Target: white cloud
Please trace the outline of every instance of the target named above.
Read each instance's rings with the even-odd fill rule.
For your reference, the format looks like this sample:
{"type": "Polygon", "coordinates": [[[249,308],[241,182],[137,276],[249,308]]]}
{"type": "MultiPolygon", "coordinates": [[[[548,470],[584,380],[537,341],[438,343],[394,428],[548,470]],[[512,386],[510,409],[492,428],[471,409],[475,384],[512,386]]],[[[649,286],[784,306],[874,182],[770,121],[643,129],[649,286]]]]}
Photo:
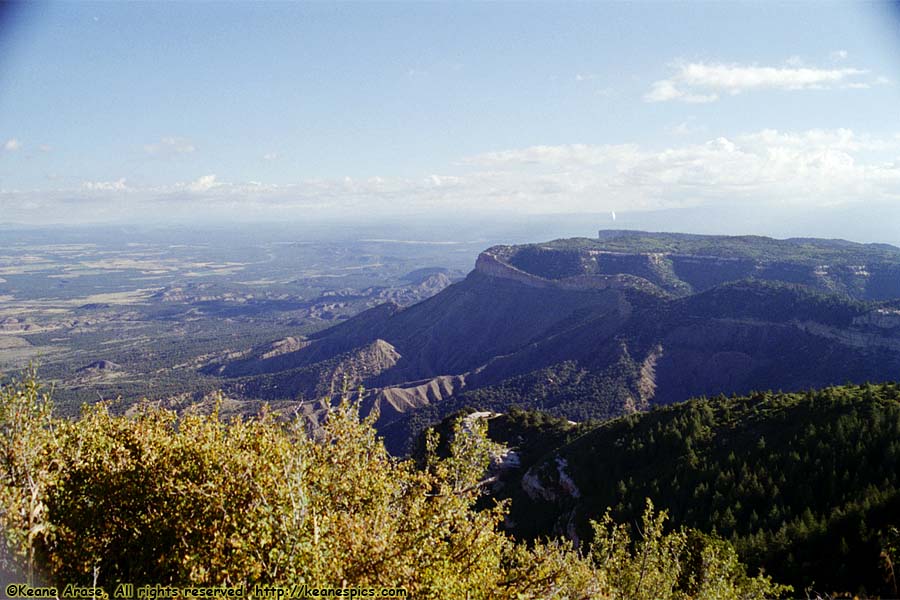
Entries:
{"type": "Polygon", "coordinates": [[[813,206],[881,199],[900,199],[900,162],[885,159],[900,152],[900,138],[859,135],[848,129],[789,132],[765,130],[738,136],[713,138],[701,143],[682,144],[659,150],[651,150],[635,146],[596,146],[543,146],[491,153],[471,158],[466,163],[488,169],[494,187],[506,186],[508,194],[528,199],[525,209],[536,209],[542,205],[565,206],[569,210],[609,210],[617,207],[642,208],[666,208],[715,202],[758,202],[762,200],[813,206]]]}
{"type": "Polygon", "coordinates": [[[219,185],[216,181],[216,174],[208,174],[200,177],[196,180],[186,185],[187,189],[193,192],[205,192],[219,185]]]}
{"type": "Polygon", "coordinates": [[[783,132],[773,129],[766,129],[735,137],[741,144],[758,150],[763,147],[788,147],[797,149],[806,148],[825,148],[849,153],[872,152],[890,152],[900,147],[900,137],[894,136],[880,137],[864,134],[858,134],[847,128],[829,130],[817,129],[808,130],[801,132],[783,132]]]}
{"type": "Polygon", "coordinates": [[[276,160],[279,156],[280,155],[276,152],[269,152],[264,154],[262,158],[267,161],[272,161],[276,160]]]}
{"type": "Polygon", "coordinates": [[[834,61],[840,61],[848,59],[848,52],[842,49],[841,50],[837,50],[830,53],[829,57],[834,61]]]}
{"type": "Polygon", "coordinates": [[[89,218],[129,219],[210,218],[261,219],[301,217],[356,218],[362,215],[526,213],[559,212],[596,212],[656,209],[711,205],[760,206],[768,203],[814,210],[823,206],[881,201],[900,202],[900,133],[869,135],[846,129],[790,131],[766,129],[730,136],[709,136],[704,140],[671,138],[668,147],[649,147],[636,144],[535,146],[490,152],[466,158],[447,170],[409,178],[389,177],[310,179],[288,184],[257,182],[222,182],[212,173],[187,182],[144,187],[129,185],[125,179],[81,183],[74,189],[0,192],[0,212],[6,219],[46,222],[46,214],[75,222],[89,218]]]}
{"type": "Polygon", "coordinates": [[[717,101],[721,94],[736,95],[744,92],[768,89],[793,90],[826,89],[863,85],[867,83],[859,79],[869,71],[854,68],[826,69],[800,66],[794,59],[793,66],[782,67],[698,62],[677,64],[673,66],[674,73],[668,78],[654,82],[643,99],[648,102],[661,102],[674,100],[697,103],[717,101]]]}
{"type": "Polygon", "coordinates": [[[16,151],[20,149],[22,145],[18,139],[14,138],[9,138],[4,144],[4,149],[11,152],[16,151]]]}
{"type": "Polygon", "coordinates": [[[159,142],[144,145],[144,151],[151,155],[170,156],[193,153],[196,149],[192,142],[186,138],[176,137],[162,137],[159,142]]]}
{"type": "Polygon", "coordinates": [[[589,81],[594,79],[596,77],[592,74],[587,74],[577,73],[575,76],[575,81],[580,82],[589,81]]]}
{"type": "Polygon", "coordinates": [[[129,189],[124,178],[113,181],[98,181],[94,182],[88,181],[82,182],[82,189],[89,191],[98,191],[102,192],[109,191],[125,191],[129,189]]]}
{"type": "Polygon", "coordinates": [[[663,80],[652,83],[651,91],[644,95],[644,100],[650,102],[663,102],[673,100],[679,100],[690,103],[706,103],[713,102],[719,99],[719,94],[700,94],[690,93],[678,88],[676,82],[669,80],[663,80]]]}

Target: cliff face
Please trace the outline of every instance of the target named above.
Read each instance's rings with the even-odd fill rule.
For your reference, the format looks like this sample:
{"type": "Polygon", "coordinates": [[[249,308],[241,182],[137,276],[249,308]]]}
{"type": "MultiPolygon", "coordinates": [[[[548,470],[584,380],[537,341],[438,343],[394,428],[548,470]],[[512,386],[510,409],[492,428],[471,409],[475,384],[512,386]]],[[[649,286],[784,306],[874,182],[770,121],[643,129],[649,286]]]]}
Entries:
{"type": "Polygon", "coordinates": [[[553,285],[552,281],[519,269],[508,263],[492,248],[480,253],[476,261],[475,268],[476,271],[485,275],[515,281],[533,287],[545,288],[553,285]]]}
{"type": "MultiPolygon", "coordinates": [[[[637,289],[651,293],[663,293],[662,288],[648,278],[629,272],[620,272],[608,267],[604,273],[589,269],[582,265],[580,269],[570,268],[565,276],[554,277],[550,269],[535,269],[546,274],[546,277],[520,268],[508,261],[504,256],[504,250],[511,247],[496,247],[481,253],[476,261],[475,271],[488,276],[514,281],[535,288],[552,288],[571,291],[609,289],[637,289]]],[[[650,263],[649,257],[636,257],[638,262],[650,263]]],[[[588,255],[587,260],[597,262],[596,257],[588,255]]]]}
{"type": "Polygon", "coordinates": [[[520,246],[495,246],[482,253],[476,263],[476,270],[489,276],[513,280],[534,287],[557,287],[562,289],[639,288],[649,292],[654,290],[678,297],[700,292],[728,282],[751,278],[755,279],[800,284],[825,293],[836,294],[860,300],[883,300],[900,296],[900,248],[895,256],[880,246],[873,250],[861,245],[819,247],[809,241],[771,240],[788,246],[782,254],[758,251],[757,245],[763,243],[754,238],[741,246],[717,253],[718,249],[699,246],[700,241],[713,236],[677,236],[682,243],[650,249],[648,238],[639,236],[630,252],[621,237],[603,238],[597,240],[561,241],[520,246]],[[695,252],[685,252],[685,238],[698,247],[695,252]]]}

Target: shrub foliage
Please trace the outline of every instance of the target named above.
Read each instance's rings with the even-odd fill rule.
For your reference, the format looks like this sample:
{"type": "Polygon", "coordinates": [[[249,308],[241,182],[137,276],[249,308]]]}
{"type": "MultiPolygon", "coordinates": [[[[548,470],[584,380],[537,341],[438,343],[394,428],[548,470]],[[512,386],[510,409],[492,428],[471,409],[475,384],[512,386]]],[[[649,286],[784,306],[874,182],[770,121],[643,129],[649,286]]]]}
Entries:
{"type": "Polygon", "coordinates": [[[360,422],[356,404],[347,398],[331,412],[320,438],[311,439],[297,426],[264,414],[257,418],[222,421],[217,413],[179,415],[153,407],[129,417],[112,415],[105,403],[85,408],[80,420],[54,419],[50,400],[30,373],[0,389],[0,523],[4,532],[0,554],[4,569],[31,583],[101,585],[111,594],[118,583],[204,586],[307,585],[338,587],[404,587],[414,598],[618,598],[764,598],[784,591],[765,577],[748,578],[729,544],[685,531],[664,531],[665,514],[648,505],[640,533],[633,541],[627,529],[604,517],[590,552],[583,554],[561,539],[519,544],[499,529],[507,506],[476,510],[492,448],[478,422],[459,424],[448,456],[438,457],[432,435],[424,465],[390,456],[373,429],[374,416],[360,422]]]}

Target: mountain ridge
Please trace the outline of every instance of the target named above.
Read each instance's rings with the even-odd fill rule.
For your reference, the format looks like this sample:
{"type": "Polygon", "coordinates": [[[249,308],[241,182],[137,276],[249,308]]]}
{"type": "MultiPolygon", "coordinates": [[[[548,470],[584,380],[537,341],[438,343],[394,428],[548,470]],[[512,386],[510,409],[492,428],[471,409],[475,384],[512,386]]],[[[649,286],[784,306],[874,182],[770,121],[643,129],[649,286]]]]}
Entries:
{"type": "Polygon", "coordinates": [[[499,412],[513,405],[543,408],[568,419],[607,418],[704,395],[744,393],[756,388],[796,390],[843,383],[891,379],[900,369],[900,269],[900,248],[827,240],[771,240],[767,238],[609,232],[596,239],[580,238],[517,246],[495,246],[482,252],[469,276],[421,302],[405,307],[387,302],[328,329],[294,341],[275,356],[264,358],[268,345],[229,361],[207,366],[240,391],[272,399],[310,399],[322,386],[292,385],[291,377],[335,381],[327,371],[337,369],[367,389],[366,409],[384,406],[378,422],[393,452],[403,452],[418,427],[471,403],[499,412]],[[675,255],[685,249],[719,248],[719,256],[675,255]],[[377,342],[391,347],[391,360],[367,349],[377,342]],[[608,254],[605,248],[641,250],[634,254],[608,254]],[[563,386],[542,382],[541,378],[566,382],[563,386]],[[357,366],[352,369],[340,367],[346,360],[357,366]],[[279,384],[260,386],[260,378],[279,384]],[[375,361],[368,369],[365,356],[375,361]]]}
{"type": "Polygon", "coordinates": [[[825,292],[842,294],[856,299],[884,300],[900,296],[900,248],[885,244],[862,244],[840,240],[820,240],[812,238],[792,238],[781,240],[759,236],[714,236],[612,230],[599,232],[598,238],[576,238],[513,246],[494,246],[481,253],[474,268],[492,276],[509,278],[534,286],[554,285],[574,289],[596,286],[616,286],[626,275],[630,284],[635,277],[672,295],[688,295],[730,281],[751,278],[803,284],[825,292]]]}

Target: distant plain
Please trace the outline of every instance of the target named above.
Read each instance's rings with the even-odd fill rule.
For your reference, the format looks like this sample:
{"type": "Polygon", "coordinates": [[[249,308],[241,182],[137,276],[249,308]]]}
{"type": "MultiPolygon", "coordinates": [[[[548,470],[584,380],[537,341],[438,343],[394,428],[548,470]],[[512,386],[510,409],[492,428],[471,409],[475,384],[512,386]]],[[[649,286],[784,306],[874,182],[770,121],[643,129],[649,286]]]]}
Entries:
{"type": "Polygon", "coordinates": [[[373,235],[371,231],[331,232],[320,228],[307,234],[286,226],[203,230],[129,227],[37,228],[11,229],[0,234],[0,371],[8,378],[33,363],[46,383],[52,384],[60,411],[74,413],[82,401],[119,400],[123,407],[143,398],[156,399],[178,394],[203,394],[217,387],[219,381],[196,372],[206,361],[267,341],[312,332],[334,324],[388,299],[408,304],[431,294],[415,287],[431,273],[440,272],[455,280],[465,275],[486,240],[402,240],[373,235]]]}

